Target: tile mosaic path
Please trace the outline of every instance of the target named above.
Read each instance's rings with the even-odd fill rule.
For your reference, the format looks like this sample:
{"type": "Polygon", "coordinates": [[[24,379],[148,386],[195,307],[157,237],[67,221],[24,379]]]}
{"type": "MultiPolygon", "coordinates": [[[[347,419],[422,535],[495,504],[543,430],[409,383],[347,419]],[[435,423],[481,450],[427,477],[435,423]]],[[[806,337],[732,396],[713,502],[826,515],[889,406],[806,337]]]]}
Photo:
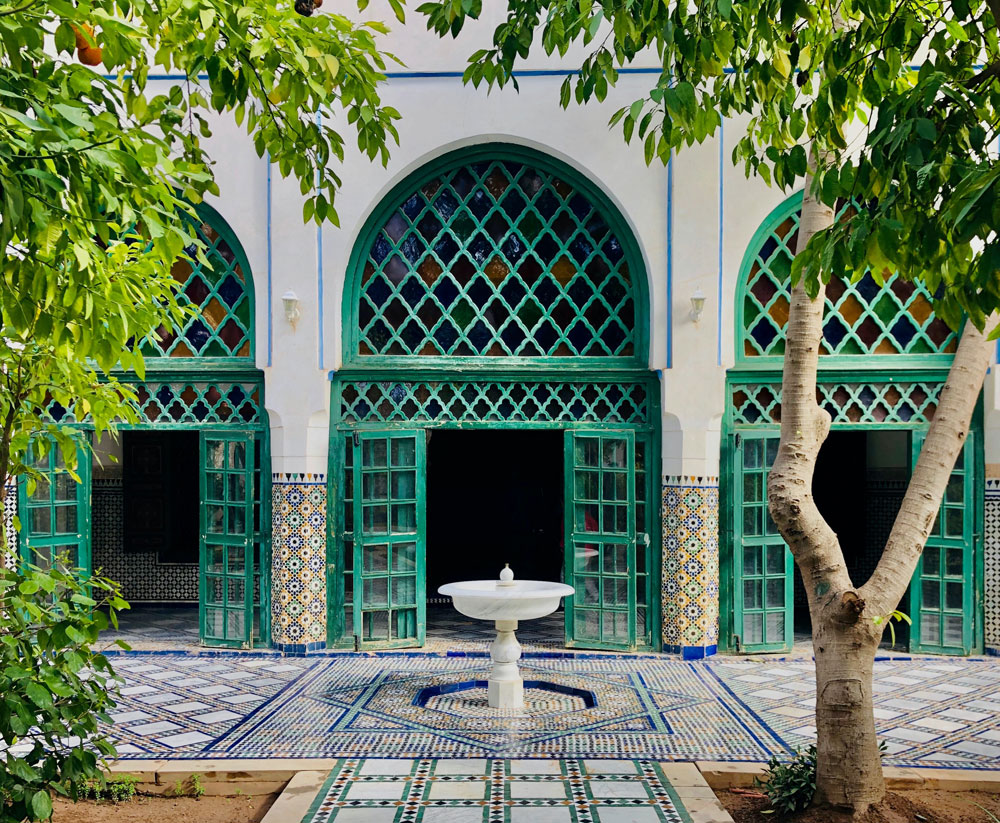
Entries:
{"type": "MultiPolygon", "coordinates": [[[[423,654],[333,655],[305,658],[220,653],[193,655],[180,652],[123,654],[112,661],[124,679],[113,731],[124,758],[261,758],[266,757],[525,758],[761,761],[812,742],[813,687],[812,662],[719,657],[693,663],[661,656],[537,655],[523,660],[524,679],[538,682],[528,688],[525,711],[491,710],[485,704],[486,657],[423,654]],[[440,687],[464,683],[465,691],[445,693],[440,687]]],[[[879,732],[888,744],[887,765],[996,769],[1000,761],[1000,660],[919,658],[876,662],[876,713],[879,732]]]]}
{"type": "Polygon", "coordinates": [[[681,823],[690,819],[659,766],[648,761],[568,760],[429,760],[351,759],[338,762],[303,823],[519,823],[681,823]]]}

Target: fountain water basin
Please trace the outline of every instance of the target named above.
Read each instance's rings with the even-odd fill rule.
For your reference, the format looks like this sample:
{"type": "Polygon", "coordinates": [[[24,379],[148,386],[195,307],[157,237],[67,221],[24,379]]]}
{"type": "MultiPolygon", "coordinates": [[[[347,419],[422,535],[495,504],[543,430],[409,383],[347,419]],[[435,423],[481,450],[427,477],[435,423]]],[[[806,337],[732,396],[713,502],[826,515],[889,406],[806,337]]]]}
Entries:
{"type": "Polygon", "coordinates": [[[505,566],[498,580],[463,581],[444,585],[437,590],[440,594],[452,597],[454,607],[462,614],[475,619],[495,621],[497,636],[489,648],[493,665],[487,684],[489,706],[493,708],[522,708],[524,704],[523,690],[524,684],[517,665],[521,655],[521,647],[514,635],[520,620],[539,619],[556,610],[562,597],[573,594],[573,588],[561,583],[532,580],[515,580],[509,566],[505,566]]]}

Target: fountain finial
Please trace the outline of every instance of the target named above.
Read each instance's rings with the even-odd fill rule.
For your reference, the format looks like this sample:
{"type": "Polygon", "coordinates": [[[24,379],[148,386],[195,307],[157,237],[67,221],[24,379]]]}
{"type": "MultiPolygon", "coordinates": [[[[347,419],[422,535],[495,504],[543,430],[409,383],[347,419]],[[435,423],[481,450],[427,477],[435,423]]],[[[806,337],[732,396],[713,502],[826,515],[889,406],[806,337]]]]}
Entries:
{"type": "Polygon", "coordinates": [[[514,575],[508,564],[505,564],[504,569],[502,569],[499,575],[499,581],[498,586],[513,586],[514,575]]]}

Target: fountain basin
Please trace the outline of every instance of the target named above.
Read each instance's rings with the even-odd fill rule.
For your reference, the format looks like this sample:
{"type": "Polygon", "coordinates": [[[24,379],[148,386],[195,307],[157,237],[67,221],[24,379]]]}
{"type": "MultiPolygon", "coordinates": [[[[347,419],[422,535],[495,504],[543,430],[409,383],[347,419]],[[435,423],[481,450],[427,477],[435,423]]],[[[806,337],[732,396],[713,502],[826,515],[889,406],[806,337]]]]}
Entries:
{"type": "Polygon", "coordinates": [[[547,581],[527,580],[517,580],[505,584],[494,580],[477,580],[452,583],[441,586],[438,590],[440,594],[452,597],[454,606],[461,614],[476,619],[502,621],[516,621],[542,618],[556,610],[562,597],[572,595],[575,589],[565,584],[547,581]]]}

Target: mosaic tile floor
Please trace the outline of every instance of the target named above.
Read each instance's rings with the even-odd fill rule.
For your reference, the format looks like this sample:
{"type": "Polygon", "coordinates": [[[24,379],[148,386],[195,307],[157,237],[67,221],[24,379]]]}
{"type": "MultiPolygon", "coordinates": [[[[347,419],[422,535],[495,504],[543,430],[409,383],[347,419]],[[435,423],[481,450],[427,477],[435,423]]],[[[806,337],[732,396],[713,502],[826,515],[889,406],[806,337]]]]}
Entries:
{"type": "MultiPolygon", "coordinates": [[[[811,743],[814,691],[811,661],[725,658],[693,662],[655,656],[531,656],[522,662],[528,707],[522,711],[488,709],[482,692],[489,665],[484,657],[413,654],[354,655],[284,658],[273,655],[132,653],[113,660],[125,681],[115,716],[115,732],[124,758],[392,757],[397,758],[578,758],[758,761],[811,743]],[[441,687],[463,682],[465,691],[445,693],[441,687]]],[[[876,663],[876,713],[879,732],[888,744],[887,764],[906,766],[953,766],[1000,769],[1000,660],[891,659],[876,663]]]]}
{"type": "Polygon", "coordinates": [[[690,820],[669,782],[656,764],[645,761],[566,760],[562,761],[472,759],[466,760],[402,760],[372,759],[339,761],[302,823],[679,823],[690,820]]]}

